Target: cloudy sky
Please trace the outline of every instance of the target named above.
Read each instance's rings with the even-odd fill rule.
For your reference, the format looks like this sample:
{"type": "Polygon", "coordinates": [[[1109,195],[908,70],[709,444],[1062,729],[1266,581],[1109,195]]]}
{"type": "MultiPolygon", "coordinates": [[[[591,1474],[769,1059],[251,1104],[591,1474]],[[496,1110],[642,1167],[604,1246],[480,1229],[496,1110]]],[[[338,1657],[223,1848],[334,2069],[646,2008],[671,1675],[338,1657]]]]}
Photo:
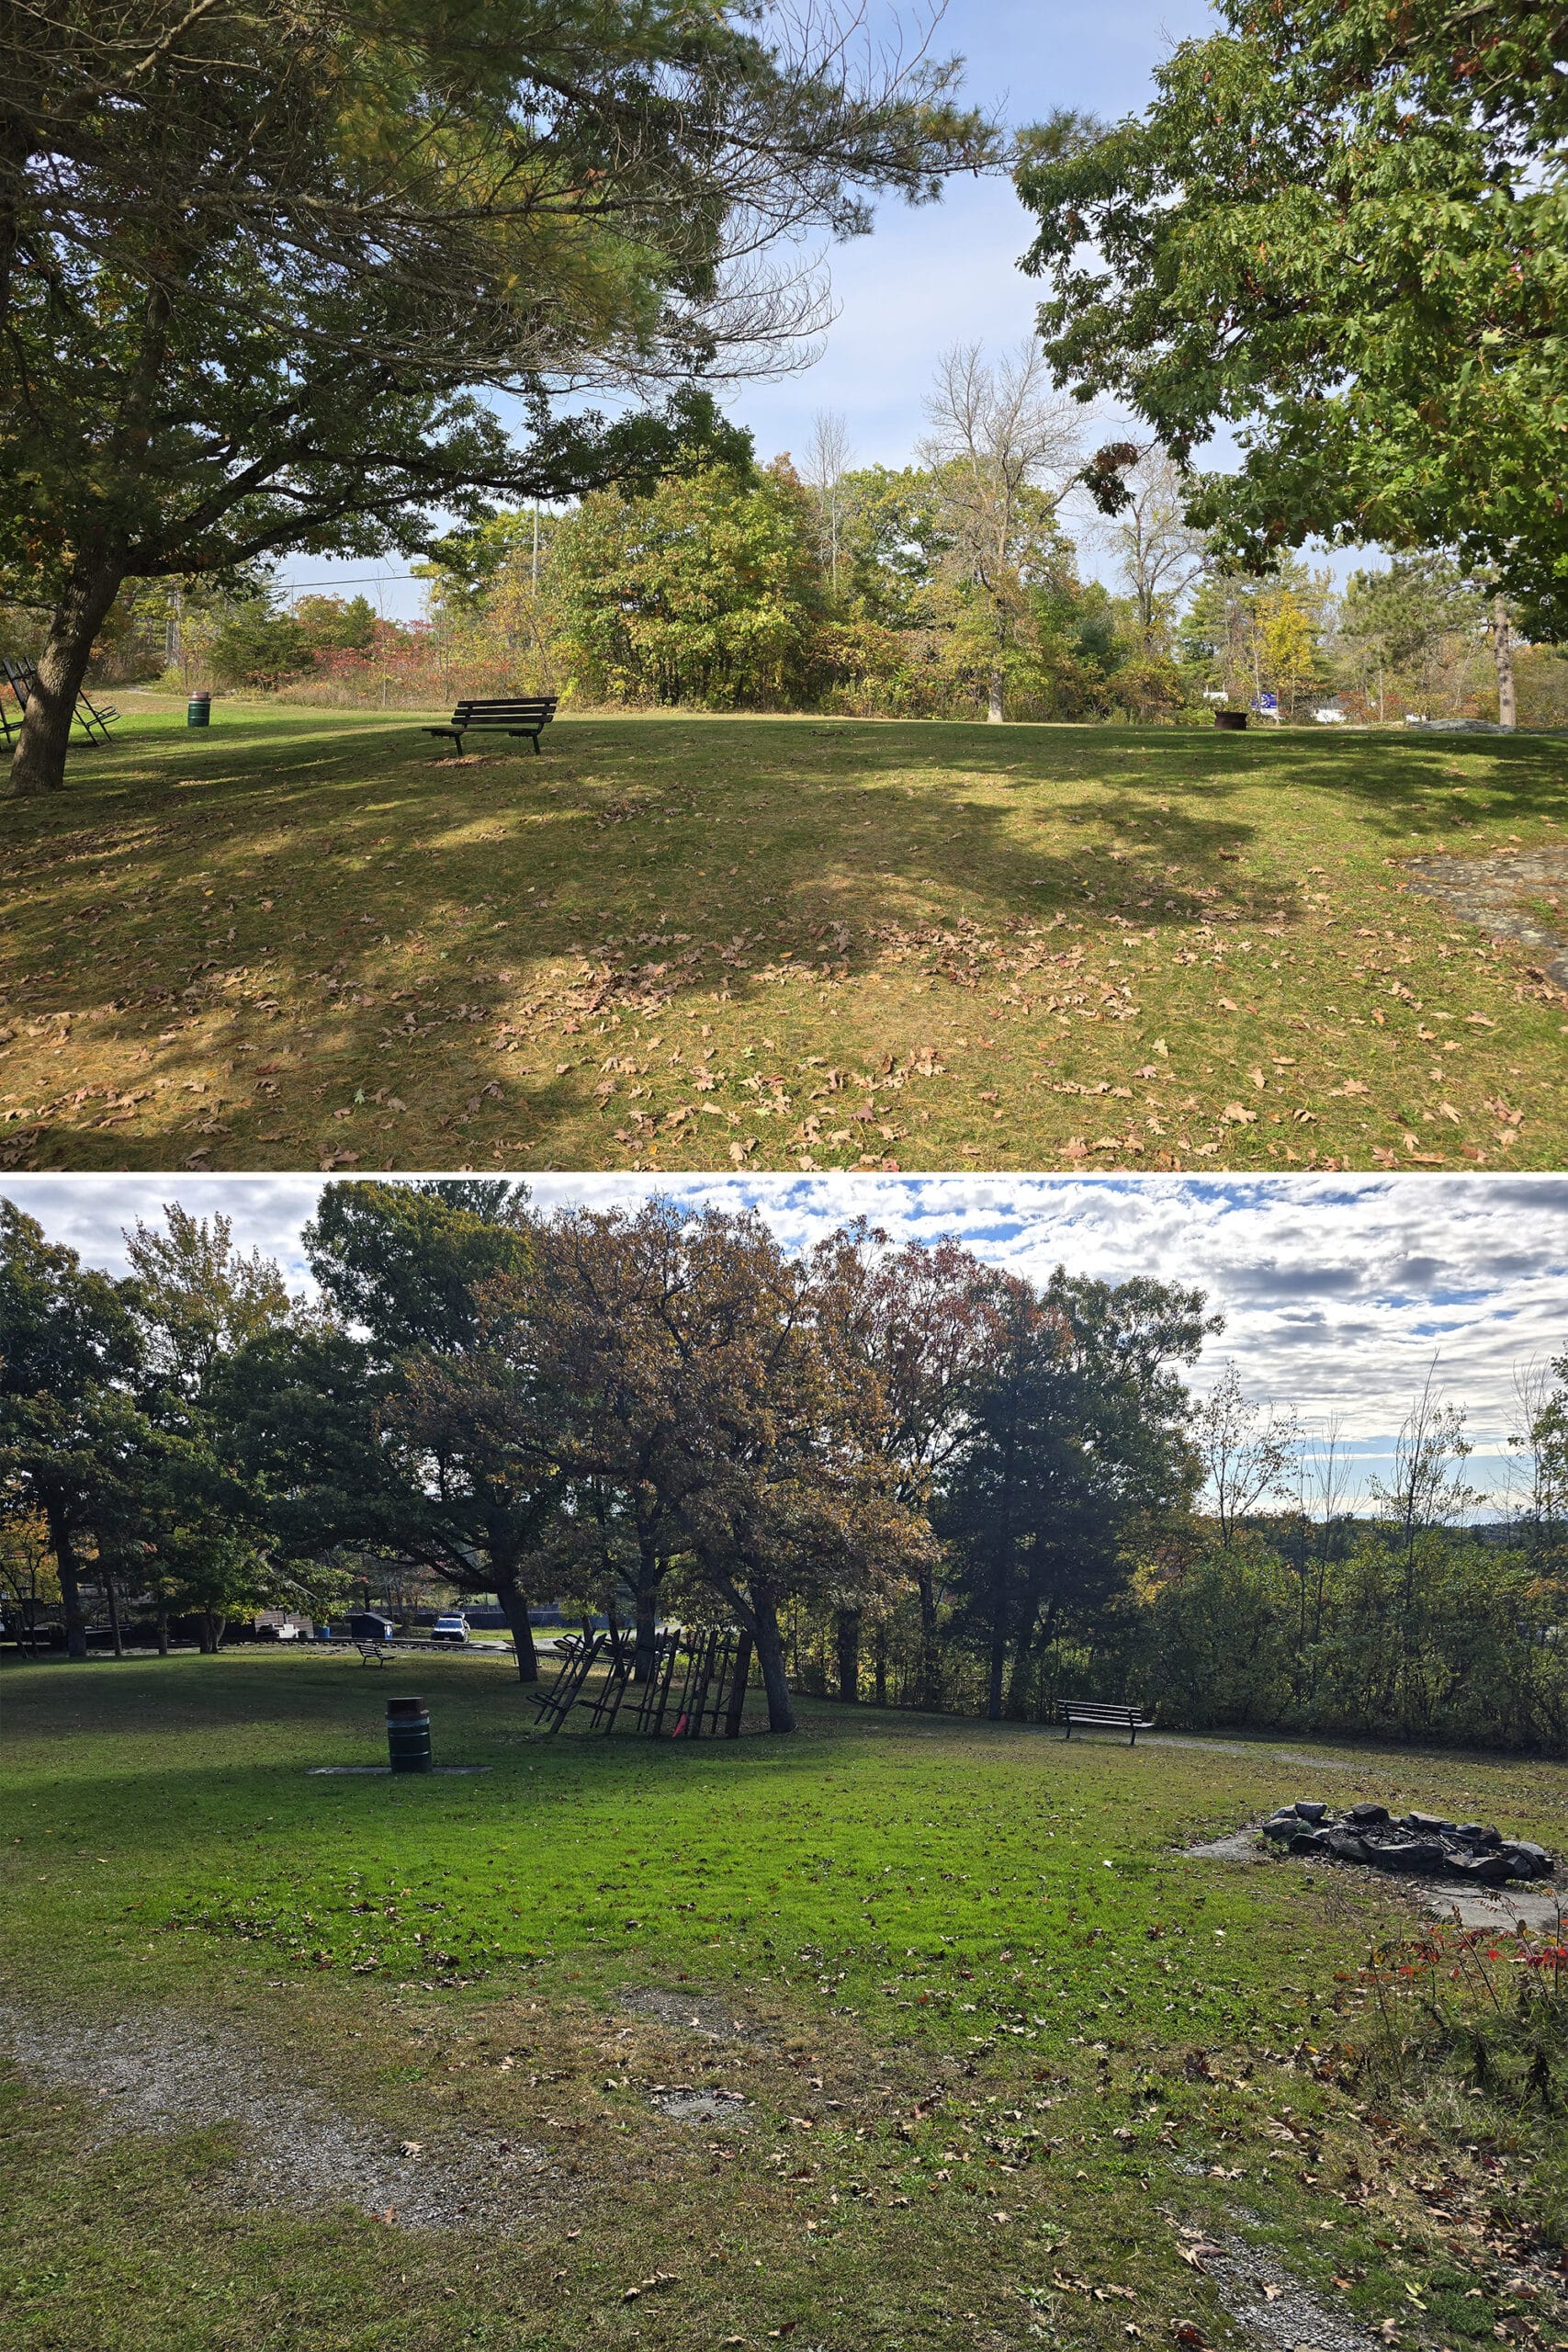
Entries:
{"type": "MultiPolygon", "coordinates": [[[[628,1176],[541,1176],[532,1181],[538,1204],[633,1204],[657,1187],[689,1201],[754,1205],[789,1247],[802,1247],[851,1215],[863,1214],[897,1241],[954,1234],[982,1258],[1038,1279],[1058,1265],[1115,1282],[1137,1273],[1201,1285],[1227,1320],[1195,1384],[1201,1389],[1234,1357],[1249,1394],[1292,1407],[1317,1430],[1337,1414],[1355,1447],[1362,1483],[1383,1467],[1394,1432],[1436,1357],[1439,1387],[1470,1410],[1472,1483],[1503,1498],[1510,1476],[1515,1376],[1530,1363],[1568,1351],[1568,1178],[1274,1178],[975,1176],[741,1179],[726,1176],[656,1180],[628,1176]]],[[[302,1286],[309,1281],[299,1237],[321,1184],[310,1177],[12,1177],[6,1193],[92,1262],[123,1272],[122,1227],[176,1196],[195,1215],[225,1210],[243,1246],[260,1245],[302,1286]]]]}
{"type": "MultiPolygon", "coordinates": [[[[810,366],[779,381],[745,384],[724,392],[726,408],[753,432],[762,459],[786,450],[802,459],[817,411],[837,411],[846,421],[853,462],[904,464],[924,427],[923,402],[937,354],[955,343],[980,342],[998,356],[1030,334],[1042,289],[1017,267],[1032,227],[1006,178],[955,180],[937,206],[883,205],[873,234],[830,250],[827,262],[837,314],[810,366]]],[[[1180,39],[1203,34],[1216,20],[1204,0],[952,0],[929,43],[933,55],[964,57],[966,98],[1019,128],[1064,107],[1111,119],[1142,109],[1152,95],[1151,70],[1180,39]]],[[[315,582],[360,584],[390,617],[411,617],[422,610],[422,591],[403,562],[333,564],[301,557],[289,560],[279,576],[290,589],[315,582]]],[[[901,38],[889,8],[880,1],[867,11],[874,35],[913,50],[920,38],[920,18],[909,8],[901,38]]]]}

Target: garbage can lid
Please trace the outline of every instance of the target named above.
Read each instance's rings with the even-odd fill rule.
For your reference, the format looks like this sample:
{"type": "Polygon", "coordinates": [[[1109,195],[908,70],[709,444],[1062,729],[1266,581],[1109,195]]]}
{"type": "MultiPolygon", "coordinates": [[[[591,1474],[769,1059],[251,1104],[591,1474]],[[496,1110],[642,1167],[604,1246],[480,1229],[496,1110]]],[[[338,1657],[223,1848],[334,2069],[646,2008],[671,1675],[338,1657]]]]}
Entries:
{"type": "Polygon", "coordinates": [[[387,1705],[388,1717],[414,1717],[423,1715],[427,1713],[426,1701],[422,1697],[400,1697],[389,1699],[387,1705]]]}

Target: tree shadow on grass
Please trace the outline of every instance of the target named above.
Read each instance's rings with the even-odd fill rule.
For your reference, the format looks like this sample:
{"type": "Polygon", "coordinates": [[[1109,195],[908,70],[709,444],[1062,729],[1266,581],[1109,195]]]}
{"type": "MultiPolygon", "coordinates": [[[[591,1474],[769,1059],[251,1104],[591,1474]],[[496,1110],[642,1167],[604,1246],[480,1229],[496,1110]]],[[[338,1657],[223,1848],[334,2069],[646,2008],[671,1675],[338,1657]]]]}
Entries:
{"type": "Polygon", "coordinates": [[[106,752],[97,782],[12,810],[8,863],[16,889],[6,1026],[60,1029],[60,1097],[38,1106],[23,1148],[30,1165],[327,1165],[352,1127],[355,1165],[457,1163],[498,1142],[536,1165],[584,1110],[581,1078],[542,1070],[525,1091],[509,1078],[507,1039],[564,1054],[605,1010],[656,1019],[722,984],[731,1004],[776,1010],[790,968],[829,985],[861,981],[889,955],[968,986],[992,982],[1009,948],[1055,927],[1185,933],[1208,922],[1290,929],[1303,919],[1293,875],[1247,874],[1241,861],[1269,843],[1258,793],[1289,792],[1293,818],[1320,793],[1388,841],[1450,835],[1454,793],[1484,797],[1489,819],[1539,817],[1568,799],[1561,743],[1204,735],[1196,731],[770,721],[561,720],[542,756],[489,749],[455,761],[413,721],[269,715],[203,742],[199,775],[182,741],[106,752]],[[383,1096],[438,1083],[449,1090],[442,1117],[400,1136],[400,1111],[330,1125],[334,1110],[367,1108],[389,1068],[383,1096]],[[256,1096],[203,1117],[216,1052],[256,1096]],[[1018,823],[1038,812],[1055,831],[1032,848],[1018,823]],[[122,1107],[149,1079],[171,1102],[122,1107]]]}

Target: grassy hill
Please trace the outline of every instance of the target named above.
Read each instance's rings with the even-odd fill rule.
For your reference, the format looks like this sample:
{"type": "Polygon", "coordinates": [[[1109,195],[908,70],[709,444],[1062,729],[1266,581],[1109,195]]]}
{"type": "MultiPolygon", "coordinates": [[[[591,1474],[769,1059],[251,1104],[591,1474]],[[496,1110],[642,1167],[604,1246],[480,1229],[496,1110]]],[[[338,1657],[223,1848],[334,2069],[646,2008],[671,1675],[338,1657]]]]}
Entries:
{"type": "Polygon", "coordinates": [[[1568,1156],[1567,997],[1545,977],[1550,949],[1495,938],[1449,900],[1410,894],[1407,863],[1438,853],[1483,859],[1531,858],[1514,914],[1551,933],[1557,845],[1568,889],[1568,749],[1560,738],[1463,738],[677,718],[558,720],[540,758],[483,738],[459,762],[410,718],[221,706],[206,736],[155,710],[129,721],[110,749],[75,746],[68,793],[0,811],[7,919],[0,942],[0,1168],[947,1168],[1561,1167],[1568,1156]]]}
{"type": "Polygon", "coordinates": [[[1177,1850],[1300,1794],[1433,1805],[1551,1838],[1563,1817],[1562,1765],[1158,1737],[1128,1747],[1006,1726],[806,1704],[801,1736],[698,1746],[531,1735],[532,1713],[503,1665],[474,1657],[419,1660],[441,1760],[483,1772],[413,1781],[310,1770],[381,1761],[383,1700],[403,1683],[340,1657],[276,1653],[6,1668],[0,2108],[7,2191],[0,2224],[0,2344],[39,2352],[366,2352],[366,2347],[768,2346],[1124,2346],[1231,2338],[1238,2279],[1280,2280],[1281,2311],[1314,2343],[1300,2295],[1407,2346],[1562,2339],[1550,2265],[1565,2203],[1561,2117],[1467,2091],[1456,2067],[1399,2080],[1358,2069],[1376,2013],[1358,1973],[1372,1939],[1417,1929],[1407,1898],[1363,1874],[1192,1860],[1177,1850]]]}

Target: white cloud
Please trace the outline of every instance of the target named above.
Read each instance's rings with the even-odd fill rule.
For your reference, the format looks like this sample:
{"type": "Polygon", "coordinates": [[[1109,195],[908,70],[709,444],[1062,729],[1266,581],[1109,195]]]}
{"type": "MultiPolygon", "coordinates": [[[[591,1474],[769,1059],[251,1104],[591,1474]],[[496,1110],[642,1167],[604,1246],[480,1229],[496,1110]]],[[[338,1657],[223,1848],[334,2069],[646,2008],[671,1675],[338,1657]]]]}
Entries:
{"type": "MultiPolygon", "coordinates": [[[[1296,1406],[1310,1425],[1337,1412],[1369,1472],[1376,1467],[1436,1354],[1440,1385],[1470,1409],[1475,1484],[1493,1490],[1505,1484],[1515,1372],[1530,1359],[1568,1352],[1568,1177],[1285,1177],[1263,1180],[1156,1177],[961,1175],[936,1177],[538,1176],[529,1181],[540,1206],[633,1204],[660,1189],[694,1203],[754,1206],[792,1250],[860,1214],[897,1242],[953,1233],[981,1258],[1040,1281],[1057,1264],[1116,1283],[1137,1273],[1201,1287],[1227,1326],[1206,1356],[1199,1387],[1234,1356],[1250,1393],[1296,1406]]],[[[8,1194],[93,1263],[122,1269],[121,1228],[139,1216],[155,1222],[164,1201],[176,1196],[194,1215],[229,1214],[240,1241],[276,1255],[295,1283],[308,1279],[299,1236],[322,1182],[310,1176],[152,1177],[14,1177],[8,1194]]]]}

